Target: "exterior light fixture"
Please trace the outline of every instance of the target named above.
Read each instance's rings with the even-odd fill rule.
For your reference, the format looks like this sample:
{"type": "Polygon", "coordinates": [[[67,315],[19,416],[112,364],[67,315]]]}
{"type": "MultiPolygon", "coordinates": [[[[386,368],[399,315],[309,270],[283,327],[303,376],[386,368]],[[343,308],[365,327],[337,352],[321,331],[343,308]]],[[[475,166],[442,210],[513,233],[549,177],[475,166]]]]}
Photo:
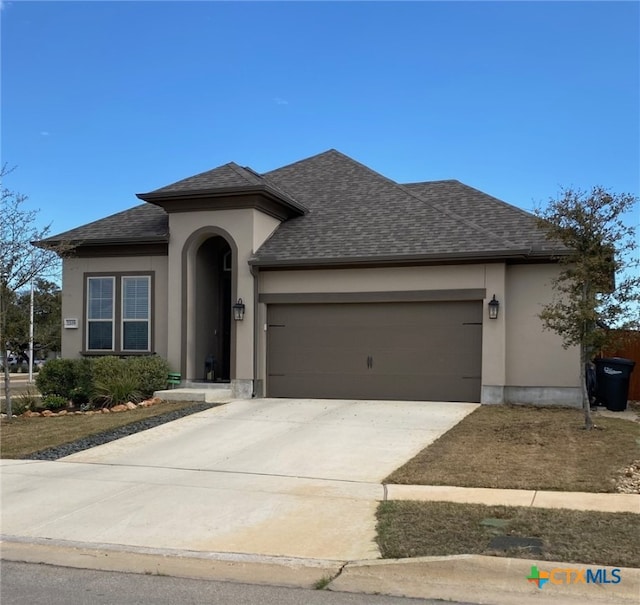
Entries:
{"type": "Polygon", "coordinates": [[[500,303],[496,298],[494,293],[491,301],[488,302],[488,311],[490,319],[497,319],[498,315],[499,307],[500,303]]]}
{"type": "Polygon", "coordinates": [[[237,302],[233,306],[233,316],[235,321],[240,321],[244,320],[245,306],[241,298],[240,297],[237,302]]]}

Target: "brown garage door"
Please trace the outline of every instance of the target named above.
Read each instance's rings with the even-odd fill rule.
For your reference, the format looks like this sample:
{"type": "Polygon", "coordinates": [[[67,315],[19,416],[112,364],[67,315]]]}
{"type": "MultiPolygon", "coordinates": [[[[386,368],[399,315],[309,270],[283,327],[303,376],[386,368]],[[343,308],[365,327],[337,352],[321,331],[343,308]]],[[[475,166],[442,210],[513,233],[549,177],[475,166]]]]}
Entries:
{"type": "Polygon", "coordinates": [[[480,401],[481,363],[482,306],[480,301],[455,302],[416,302],[349,304],[272,304],[268,306],[267,394],[273,397],[349,398],[415,400],[463,401],[480,401]]]}

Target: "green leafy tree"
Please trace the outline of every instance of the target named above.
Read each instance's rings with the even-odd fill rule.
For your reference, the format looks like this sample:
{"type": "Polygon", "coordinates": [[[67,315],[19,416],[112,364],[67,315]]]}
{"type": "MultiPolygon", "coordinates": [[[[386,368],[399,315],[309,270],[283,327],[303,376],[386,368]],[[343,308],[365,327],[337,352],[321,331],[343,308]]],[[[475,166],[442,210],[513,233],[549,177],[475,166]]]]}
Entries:
{"type": "MultiPolygon", "coordinates": [[[[7,319],[9,304],[21,290],[37,277],[49,276],[59,272],[60,265],[58,255],[62,253],[64,246],[57,250],[38,248],[31,243],[48,237],[50,226],[40,228],[36,226],[37,210],[26,209],[24,205],[28,197],[9,189],[4,185],[6,177],[13,171],[5,164],[0,169],[0,355],[4,358],[6,354],[7,342],[7,319]]],[[[5,400],[7,419],[11,421],[12,411],[8,363],[4,363],[5,400]]]]}
{"type": "MultiPolygon", "coordinates": [[[[61,348],[61,291],[57,284],[37,277],[34,281],[34,357],[45,357],[49,352],[58,352],[61,348]]],[[[19,293],[13,293],[7,307],[6,338],[8,351],[28,362],[27,352],[29,348],[30,332],[30,320],[31,294],[30,289],[26,289],[19,293]]]]}
{"type": "Polygon", "coordinates": [[[590,192],[564,188],[557,199],[551,199],[545,208],[536,211],[539,225],[546,233],[548,238],[563,245],[566,253],[558,255],[560,273],[553,283],[554,294],[551,302],[544,306],[539,316],[545,329],[554,331],[561,336],[564,348],[577,345],[580,349],[582,400],[586,429],[592,429],[591,405],[586,386],[586,371],[594,356],[604,348],[613,345],[620,331],[607,329],[613,326],[621,331],[639,327],[640,283],[634,226],[625,223],[625,214],[635,209],[638,199],[631,194],[615,194],[602,187],[594,187],[590,192]]]}

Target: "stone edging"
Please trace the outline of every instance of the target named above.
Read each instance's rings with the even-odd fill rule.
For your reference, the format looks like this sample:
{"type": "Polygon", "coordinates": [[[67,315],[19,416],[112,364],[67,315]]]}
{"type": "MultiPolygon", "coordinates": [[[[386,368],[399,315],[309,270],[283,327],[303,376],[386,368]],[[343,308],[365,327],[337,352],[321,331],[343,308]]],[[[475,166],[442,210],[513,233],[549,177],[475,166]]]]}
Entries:
{"type": "Polygon", "coordinates": [[[28,418],[35,417],[57,417],[71,415],[89,415],[126,412],[140,408],[148,407],[159,404],[165,401],[157,397],[148,399],[144,400],[137,404],[130,401],[124,404],[119,404],[110,408],[104,407],[99,409],[82,411],[71,411],[63,409],[57,412],[49,410],[45,410],[41,412],[27,411],[23,413],[20,417],[28,418]]]}

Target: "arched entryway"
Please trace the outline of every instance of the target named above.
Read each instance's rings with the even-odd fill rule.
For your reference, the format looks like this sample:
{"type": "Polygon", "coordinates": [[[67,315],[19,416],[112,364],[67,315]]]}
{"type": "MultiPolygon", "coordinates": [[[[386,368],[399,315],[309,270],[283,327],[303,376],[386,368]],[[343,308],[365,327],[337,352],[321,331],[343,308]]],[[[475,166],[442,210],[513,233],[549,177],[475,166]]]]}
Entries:
{"type": "Polygon", "coordinates": [[[233,268],[231,247],[222,236],[215,235],[204,240],[198,248],[195,255],[194,279],[195,291],[195,312],[192,316],[195,323],[194,333],[195,338],[194,363],[193,372],[195,380],[201,380],[211,382],[228,382],[231,377],[232,314],[231,309],[233,289],[233,268]]]}

